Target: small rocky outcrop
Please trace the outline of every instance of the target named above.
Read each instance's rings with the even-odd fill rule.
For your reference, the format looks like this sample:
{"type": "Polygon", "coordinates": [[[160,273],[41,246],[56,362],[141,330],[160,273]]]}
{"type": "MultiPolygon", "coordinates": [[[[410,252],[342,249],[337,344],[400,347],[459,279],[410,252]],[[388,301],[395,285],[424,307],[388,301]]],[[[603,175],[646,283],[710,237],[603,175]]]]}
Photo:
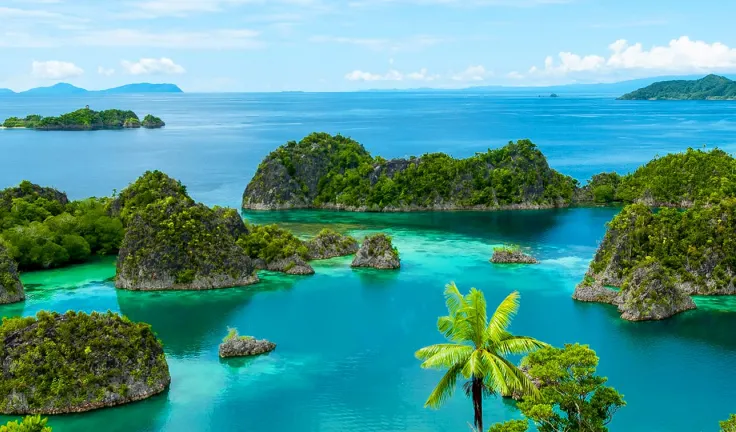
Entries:
{"type": "Polygon", "coordinates": [[[0,413],[8,415],[77,413],[124,404],[148,398],[167,389],[171,380],[162,345],[148,324],[136,323],[111,312],[90,314],[71,312],[60,314],[41,311],[35,318],[14,318],[5,320],[0,328],[0,384],[0,413]]]}
{"type": "Polygon", "coordinates": [[[496,264],[538,264],[538,260],[532,256],[524,253],[518,248],[512,248],[505,247],[494,249],[493,255],[489,262],[496,264]]]}
{"type": "Polygon", "coordinates": [[[697,309],[694,301],[684,292],[679,288],[676,280],[671,271],[663,267],[657,262],[652,260],[644,263],[634,269],[631,275],[625,282],[622,287],[618,303],[622,318],[630,321],[661,320],[688,310],[697,309]]]}
{"type": "Polygon", "coordinates": [[[576,300],[584,302],[594,302],[618,305],[619,301],[618,295],[619,295],[618,291],[606,287],[600,282],[589,277],[579,284],[578,284],[574,292],[573,297],[576,300]]]}
{"type": "Polygon", "coordinates": [[[142,127],[148,129],[154,129],[161,128],[165,126],[165,122],[159,118],[149,114],[145,116],[141,124],[142,127]]]}
{"type": "Polygon", "coordinates": [[[25,293],[23,285],[20,280],[16,262],[9,256],[6,249],[0,243],[0,304],[6,304],[19,302],[25,300],[25,293]]]}
{"type": "Polygon", "coordinates": [[[311,275],[315,273],[313,267],[300,256],[295,254],[289,257],[281,258],[277,258],[269,262],[267,262],[262,259],[255,259],[254,264],[258,270],[266,270],[285,273],[292,275],[311,275]]]}
{"type": "Polygon", "coordinates": [[[378,269],[396,269],[400,268],[400,259],[398,250],[393,246],[391,237],[384,234],[376,234],[365,238],[351,265],[353,267],[368,267],[378,269]]]}
{"type": "Polygon", "coordinates": [[[182,202],[172,198],[157,201],[133,215],[127,228],[118,259],[116,284],[118,288],[134,290],[204,290],[249,285],[259,281],[252,260],[237,243],[237,238],[233,236],[233,220],[201,204],[190,205],[188,201],[182,202]]]}
{"type": "Polygon", "coordinates": [[[355,254],[359,248],[357,240],[352,237],[343,235],[328,229],[324,229],[315,237],[306,242],[307,247],[310,260],[318,260],[344,256],[355,254]]]}
{"type": "Polygon", "coordinates": [[[239,336],[237,330],[231,329],[228,335],[219,346],[219,356],[222,358],[255,356],[270,352],[276,348],[276,344],[266,340],[258,340],[249,336],[239,336]]]}

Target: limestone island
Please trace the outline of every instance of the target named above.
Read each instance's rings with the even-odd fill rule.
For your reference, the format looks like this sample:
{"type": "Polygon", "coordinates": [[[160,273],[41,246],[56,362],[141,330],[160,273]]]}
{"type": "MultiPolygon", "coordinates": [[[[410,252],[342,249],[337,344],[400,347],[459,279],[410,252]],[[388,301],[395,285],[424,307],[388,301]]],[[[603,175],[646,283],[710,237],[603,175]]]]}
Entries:
{"type": "Polygon", "coordinates": [[[538,260],[532,256],[524,253],[519,246],[505,246],[494,248],[493,255],[489,262],[496,264],[538,264],[538,260]]]}
{"type": "Polygon", "coordinates": [[[223,340],[219,347],[219,356],[222,358],[255,356],[270,352],[276,348],[276,344],[266,340],[257,340],[250,336],[239,336],[237,329],[229,329],[229,333],[223,340]]]}
{"type": "Polygon", "coordinates": [[[736,295],[736,267],[731,258],[736,252],[731,240],[736,230],[736,198],[724,198],[714,202],[698,202],[688,209],[662,208],[656,211],[642,204],[629,205],[609,223],[608,230],[589,268],[584,281],[576,288],[574,299],[610,303],[619,306],[625,319],[641,320],[648,319],[663,319],[683,311],[694,309],[695,305],[688,295],[736,295]],[[611,292],[608,286],[620,288],[619,292],[611,292]]]}
{"type": "Polygon", "coordinates": [[[366,237],[356,255],[351,265],[353,268],[368,267],[383,270],[400,269],[400,259],[398,250],[393,246],[391,237],[381,233],[366,237]]]}
{"type": "Polygon", "coordinates": [[[0,404],[0,413],[7,415],[76,413],[138,401],[160,393],[168,388],[171,380],[162,345],[147,324],[135,323],[112,312],[87,314],[72,312],[61,314],[41,311],[36,317],[4,319],[0,331],[0,404]]]}
{"type": "Polygon", "coordinates": [[[244,249],[247,255],[253,257],[255,268],[280,272],[293,275],[309,275],[314,274],[314,270],[308,262],[309,256],[308,250],[304,243],[290,232],[276,225],[249,225],[249,235],[241,237],[238,241],[238,245],[244,249]]]}
{"type": "Polygon", "coordinates": [[[621,100],[647,100],[651,101],[658,100],[736,100],[736,82],[725,77],[711,74],[701,79],[695,80],[677,80],[656,82],[646,87],[624,95],[617,99],[621,100]]]}
{"type": "Polygon", "coordinates": [[[550,168],[545,157],[531,141],[523,140],[464,159],[457,159],[442,153],[427,154],[420,157],[390,160],[373,156],[357,141],[338,135],[334,136],[324,133],[314,133],[298,142],[292,141],[270,153],[260,164],[256,173],[244,192],[242,205],[243,209],[262,210],[308,208],[366,211],[474,210],[529,209],[563,207],[571,205],[577,181],[550,168]]]}
{"type": "Polygon", "coordinates": [[[0,242],[0,304],[6,304],[19,302],[25,300],[25,293],[23,285],[20,280],[16,262],[10,258],[5,247],[0,242]]]}
{"type": "Polygon", "coordinates": [[[213,209],[193,201],[180,183],[158,171],[145,174],[125,190],[111,207],[117,211],[126,223],[125,234],[120,250],[117,266],[116,287],[131,290],[202,290],[249,285],[258,281],[253,262],[242,247],[237,244],[239,236],[249,233],[237,211],[230,209],[213,209]]]}
{"type": "Polygon", "coordinates": [[[355,254],[359,248],[358,241],[353,237],[342,235],[330,229],[322,229],[317,236],[306,242],[309,258],[311,260],[319,260],[351,255],[355,254]]]}
{"type": "Polygon", "coordinates": [[[166,125],[160,118],[149,115],[145,116],[142,122],[134,112],[114,109],[101,111],[95,111],[86,107],[70,113],[63,114],[57,117],[45,117],[38,115],[29,115],[24,118],[12,117],[5,120],[2,126],[7,129],[22,128],[47,131],[83,131],[98,130],[146,128],[150,129],[161,128],[166,125]]]}

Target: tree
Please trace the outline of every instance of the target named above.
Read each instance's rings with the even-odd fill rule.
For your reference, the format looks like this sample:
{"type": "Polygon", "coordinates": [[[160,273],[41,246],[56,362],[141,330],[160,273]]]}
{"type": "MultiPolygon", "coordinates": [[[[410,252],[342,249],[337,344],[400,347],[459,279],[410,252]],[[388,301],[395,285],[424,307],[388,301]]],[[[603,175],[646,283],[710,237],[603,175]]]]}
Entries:
{"type": "Polygon", "coordinates": [[[488,432],[528,432],[528,420],[511,420],[509,421],[495,424],[490,427],[488,432]]]}
{"type": "Polygon", "coordinates": [[[729,418],[729,419],[720,422],[720,424],[721,432],[736,432],[736,415],[732,414],[731,414],[729,418]]]}
{"type": "Polygon", "coordinates": [[[613,416],[625,403],[621,394],[611,387],[605,386],[606,378],[595,375],[599,359],[593,350],[587,346],[578,344],[568,345],[563,348],[546,347],[531,354],[524,360],[524,368],[528,367],[528,373],[534,381],[540,384],[540,398],[534,399],[522,400],[518,405],[524,415],[535,423],[539,432],[605,432],[613,416]]]}
{"type": "Polygon", "coordinates": [[[52,432],[52,427],[46,426],[47,420],[46,418],[42,418],[38,415],[34,416],[26,416],[20,423],[17,421],[12,421],[0,426],[0,432],[52,432]]]}
{"type": "Polygon", "coordinates": [[[515,392],[522,395],[533,396],[537,395],[537,389],[528,377],[505,357],[514,354],[525,354],[547,345],[530,337],[513,335],[507,330],[519,306],[519,292],[513,292],[501,302],[489,320],[486,311],[486,301],[482,292],[474,288],[464,297],[452,282],[446,286],[445,295],[449,315],[438,318],[438,329],[450,342],[426,347],[416,352],[416,357],[423,361],[421,368],[441,369],[447,371],[426,401],[425,406],[433,408],[439,408],[454,392],[458,378],[461,376],[468,381],[464,387],[466,394],[472,398],[474,410],[474,423],[478,431],[483,431],[482,406],[482,397],[493,394],[509,395],[515,392]]]}

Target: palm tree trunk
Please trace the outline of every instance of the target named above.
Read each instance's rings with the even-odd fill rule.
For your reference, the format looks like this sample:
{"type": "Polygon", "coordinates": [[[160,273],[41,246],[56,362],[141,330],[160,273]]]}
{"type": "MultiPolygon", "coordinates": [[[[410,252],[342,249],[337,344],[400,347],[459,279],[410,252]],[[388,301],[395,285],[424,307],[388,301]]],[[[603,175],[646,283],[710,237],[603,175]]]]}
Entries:
{"type": "Polygon", "coordinates": [[[474,411],[474,423],[478,432],[483,432],[482,402],[483,392],[483,383],[481,378],[474,377],[472,381],[472,396],[474,411]]]}

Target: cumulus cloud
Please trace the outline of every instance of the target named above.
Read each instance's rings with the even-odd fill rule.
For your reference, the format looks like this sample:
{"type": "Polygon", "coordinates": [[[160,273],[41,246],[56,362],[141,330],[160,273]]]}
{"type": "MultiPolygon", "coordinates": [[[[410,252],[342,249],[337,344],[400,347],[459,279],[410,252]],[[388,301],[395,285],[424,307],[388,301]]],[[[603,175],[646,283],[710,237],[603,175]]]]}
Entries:
{"type": "Polygon", "coordinates": [[[80,76],[84,73],[84,70],[70,62],[52,60],[50,61],[32,61],[32,75],[37,78],[46,79],[63,79],[80,76]]]}
{"type": "Polygon", "coordinates": [[[102,66],[99,66],[98,69],[98,74],[106,76],[110,76],[114,74],[115,73],[115,69],[110,68],[106,68],[102,66]]]}
{"type": "Polygon", "coordinates": [[[488,77],[493,76],[491,72],[486,70],[484,66],[480,65],[476,65],[474,66],[470,66],[465,70],[452,76],[452,80],[457,81],[461,81],[465,82],[470,81],[483,81],[488,77]]]}
{"type": "Polygon", "coordinates": [[[380,74],[357,70],[350,72],[345,75],[345,79],[351,81],[364,81],[368,82],[375,81],[401,81],[405,80],[412,81],[423,81],[427,82],[434,81],[441,77],[438,75],[429,73],[425,67],[420,70],[415,72],[403,73],[395,69],[391,69],[384,74],[380,74]]]}
{"type": "Polygon", "coordinates": [[[736,49],[719,42],[710,43],[691,39],[686,36],[671,40],[667,46],[653,46],[648,50],[640,43],[631,44],[622,38],[609,45],[610,55],[606,57],[599,55],[581,55],[569,52],[560,52],[555,60],[552,56],[547,56],[543,67],[532,67],[529,71],[529,75],[558,76],[566,76],[584,73],[601,74],[635,70],[675,73],[697,73],[711,71],[720,71],[736,69],[736,49]]]}
{"type": "Polygon", "coordinates": [[[176,64],[171,58],[162,58],[158,59],[152,58],[143,58],[136,62],[132,62],[124,60],[121,64],[125,72],[132,75],[144,75],[167,74],[182,74],[186,72],[183,66],[176,64]]]}

